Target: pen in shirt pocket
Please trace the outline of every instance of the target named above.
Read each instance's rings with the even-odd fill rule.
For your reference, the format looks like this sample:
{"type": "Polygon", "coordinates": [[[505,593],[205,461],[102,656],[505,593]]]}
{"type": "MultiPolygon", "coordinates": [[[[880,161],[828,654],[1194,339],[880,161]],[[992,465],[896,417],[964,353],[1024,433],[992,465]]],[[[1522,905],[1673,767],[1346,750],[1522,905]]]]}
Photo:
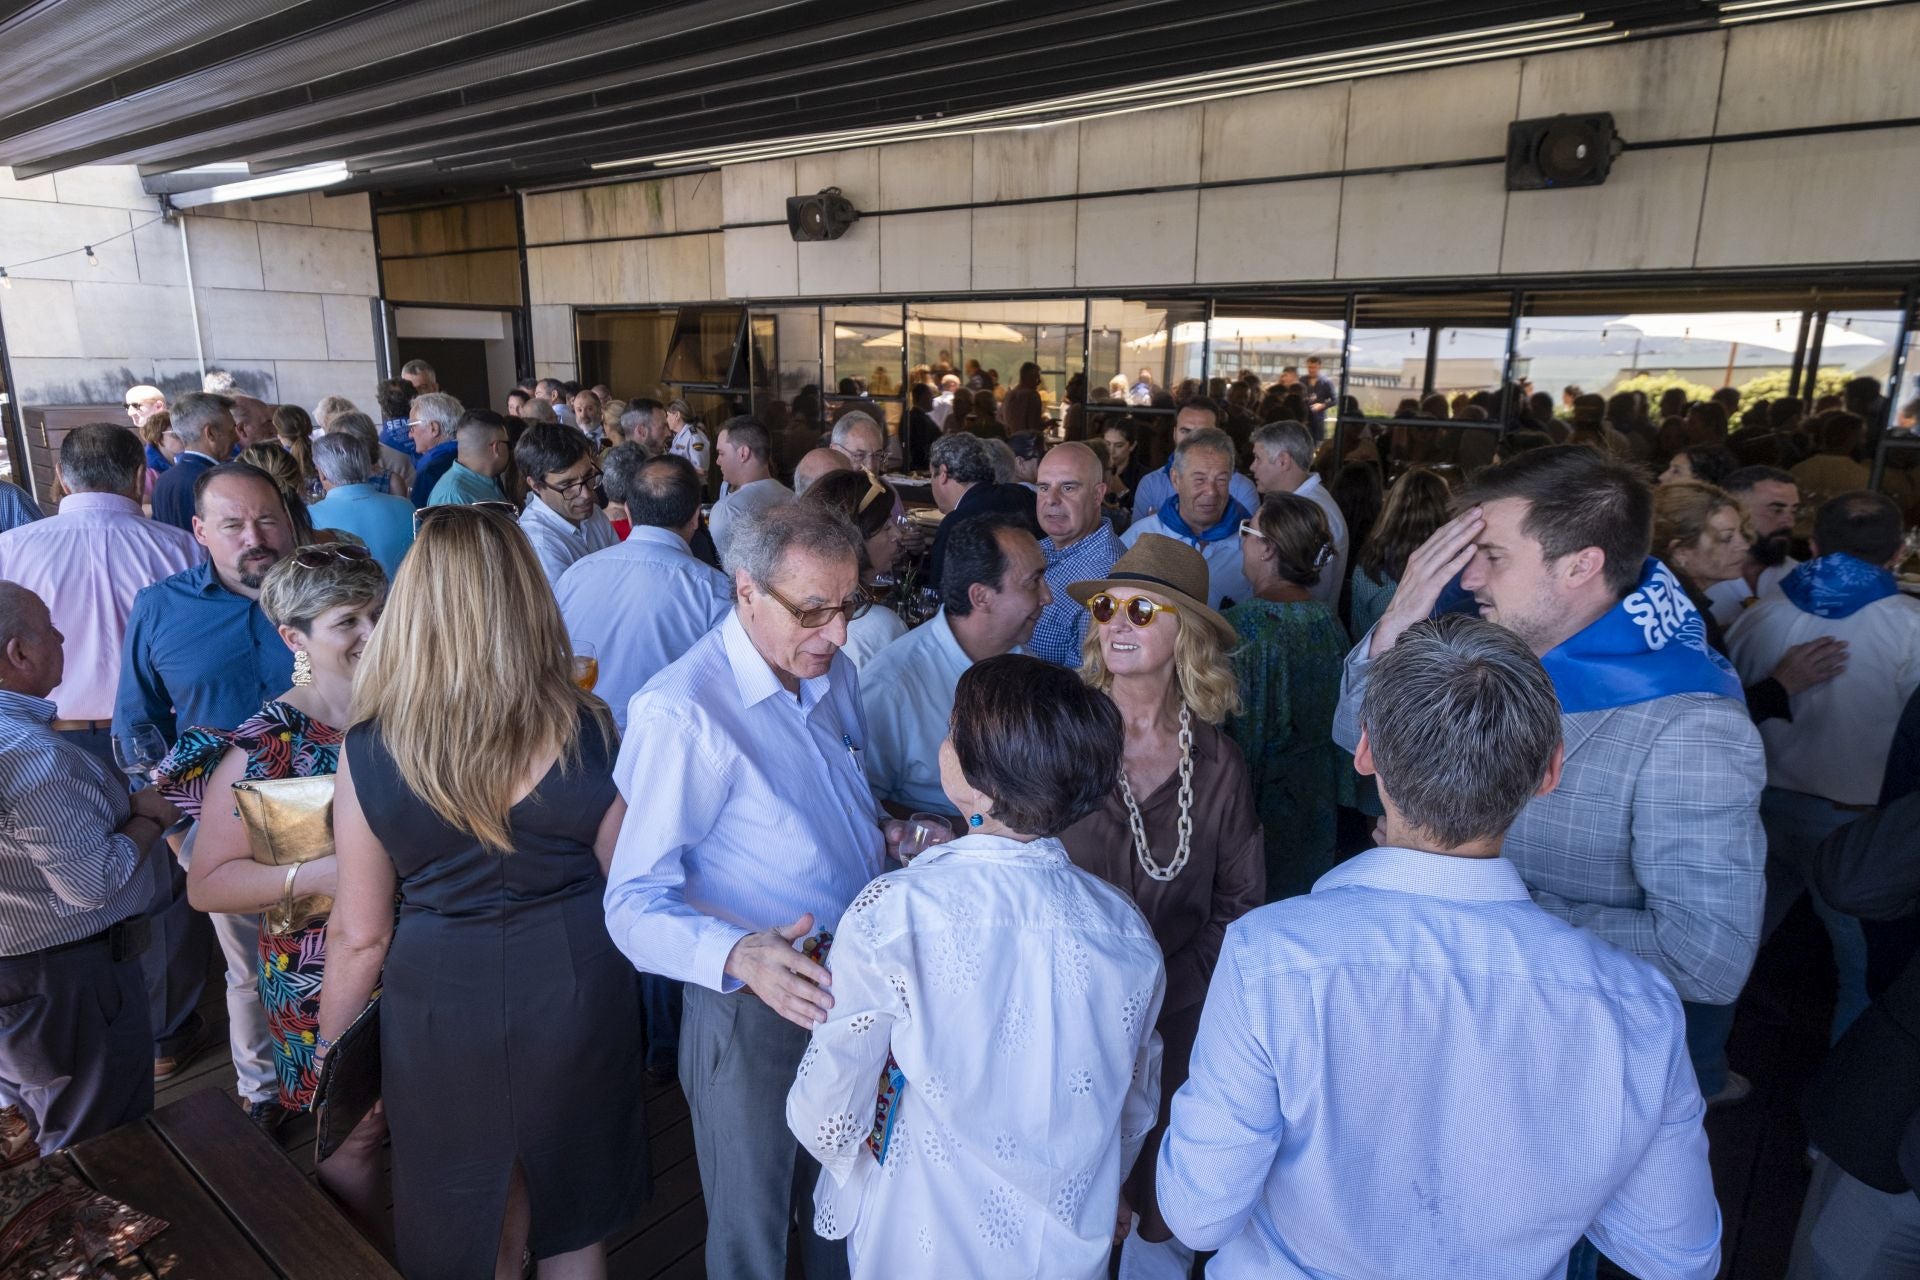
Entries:
{"type": "Polygon", "coordinates": [[[861,760],[860,749],[854,743],[849,734],[843,733],[843,742],[851,758],[857,767],[861,767],[861,760]]]}

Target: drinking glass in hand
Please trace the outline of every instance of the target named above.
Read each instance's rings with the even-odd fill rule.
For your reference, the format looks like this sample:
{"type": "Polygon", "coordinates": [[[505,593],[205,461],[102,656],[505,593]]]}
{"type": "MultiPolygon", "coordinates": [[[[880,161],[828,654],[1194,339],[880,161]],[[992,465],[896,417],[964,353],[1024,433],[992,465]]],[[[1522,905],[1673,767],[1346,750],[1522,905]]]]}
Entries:
{"type": "Polygon", "coordinates": [[[584,691],[591,691],[596,687],[599,668],[596,653],[592,645],[577,643],[572,661],[574,683],[584,691]]]}
{"type": "Polygon", "coordinates": [[[900,840],[898,852],[902,863],[910,862],[921,853],[934,846],[955,839],[953,827],[941,816],[925,813],[913,813],[908,820],[900,840]]]}
{"type": "Polygon", "coordinates": [[[150,723],[141,722],[130,725],[127,733],[112,735],[112,750],[117,767],[141,785],[150,780],[152,771],[166,756],[167,744],[158,727],[150,723]]]}

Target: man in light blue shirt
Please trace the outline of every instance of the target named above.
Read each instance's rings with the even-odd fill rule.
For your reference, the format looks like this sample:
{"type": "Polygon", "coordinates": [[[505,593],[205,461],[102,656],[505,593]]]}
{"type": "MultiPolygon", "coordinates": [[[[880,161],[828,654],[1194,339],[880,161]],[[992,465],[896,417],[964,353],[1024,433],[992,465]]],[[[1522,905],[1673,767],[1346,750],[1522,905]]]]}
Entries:
{"type": "MultiPolygon", "coordinates": [[[[884,841],[860,758],[868,743],[855,670],[841,653],[849,614],[859,611],[859,533],[839,515],[813,503],[780,505],[741,522],[733,532],[735,611],[644,686],[632,701],[614,779],[630,807],[616,842],[605,899],[609,934],[638,969],[687,982],[679,1059],[709,1217],[705,1256],[707,1274],[745,1280],[782,1280],[792,1205],[812,1187],[818,1169],[785,1127],[785,1099],[813,1027],[833,1004],[822,953],[848,904],[883,867],[884,841]]],[[[801,1229],[809,1280],[847,1275],[846,1246],[801,1229]]]]}
{"type": "Polygon", "coordinates": [[[435,484],[428,497],[427,506],[507,501],[496,477],[505,471],[510,461],[507,426],[500,416],[488,410],[468,410],[455,428],[456,458],[435,484]]]}
{"type": "Polygon", "coordinates": [[[1559,1280],[1583,1234],[1633,1275],[1664,1280],[1710,1280],[1718,1270],[1720,1225],[1680,1000],[1659,970],[1536,907],[1516,867],[1499,855],[1507,827],[1530,799],[1557,786],[1562,762],[1561,713],[1552,682],[1520,638],[1493,624],[1452,614],[1413,625],[1372,664],[1355,766],[1379,780],[1384,842],[1323,876],[1310,895],[1263,907],[1230,926],[1203,1015],[1188,1081],[1174,1100],[1158,1178],[1161,1209],[1180,1240],[1195,1250],[1218,1249],[1210,1277],[1432,1276],[1559,1280]]]}
{"type": "Polygon", "coordinates": [[[318,437],[312,441],[313,463],[327,494],[307,511],[315,529],[337,529],[361,538],[391,580],[412,544],[414,507],[406,498],[378,491],[371,482],[373,461],[365,441],[355,434],[340,432],[318,437]]]}
{"type": "Polygon", "coordinates": [[[864,764],[876,798],[898,817],[918,811],[952,815],[952,806],[940,784],[939,747],[946,736],[959,677],[974,663],[1004,653],[1020,651],[1052,597],[1046,579],[1046,561],[1023,518],[1002,512],[963,518],[950,533],[941,588],[942,608],[934,618],[883,648],[860,673],[861,698],[871,737],[864,764]]]}
{"type": "Polygon", "coordinates": [[[603,462],[607,484],[624,492],[632,528],[627,540],[576,561],[562,574],[555,592],[574,645],[591,644],[600,667],[595,692],[607,702],[617,727],[624,733],[629,701],[659,672],[674,662],[732,611],[732,586],[723,574],[694,557],[688,543],[699,526],[701,480],[690,464],[675,454],[649,459],[639,445],[622,445],[608,453],[603,462]]]}
{"type": "Polygon", "coordinates": [[[1207,428],[1190,433],[1176,448],[1169,464],[1176,493],[1152,515],[1135,521],[1120,540],[1129,549],[1145,534],[1152,533],[1176,539],[1201,552],[1209,571],[1208,605],[1217,610],[1252,598],[1253,592],[1243,570],[1238,529],[1254,510],[1233,496],[1232,480],[1242,478],[1233,470],[1235,453],[1232,439],[1222,430],[1207,428]]]}
{"type": "MultiPolygon", "coordinates": [[[[1170,458],[1167,464],[1142,476],[1133,493],[1132,513],[1135,523],[1154,514],[1174,496],[1173,464],[1170,458]]],[[[1181,407],[1175,416],[1174,441],[1176,448],[1196,431],[1207,429],[1219,429],[1219,413],[1210,402],[1194,401],[1181,407]]],[[[1230,479],[1230,497],[1251,512],[1258,507],[1259,499],[1255,484],[1251,479],[1235,470],[1230,479]]]]}

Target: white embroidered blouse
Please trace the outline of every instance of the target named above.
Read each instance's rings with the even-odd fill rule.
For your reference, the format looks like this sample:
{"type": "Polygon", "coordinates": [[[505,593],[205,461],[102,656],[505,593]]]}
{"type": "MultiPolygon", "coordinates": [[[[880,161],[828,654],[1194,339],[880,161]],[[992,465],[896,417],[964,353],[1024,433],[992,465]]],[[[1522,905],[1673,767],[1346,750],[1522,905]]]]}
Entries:
{"type": "Polygon", "coordinates": [[[1070,864],[1059,841],[969,834],[869,883],[843,916],[831,950],[833,1010],[814,1032],[787,1100],[788,1126],[824,1167],[816,1188],[816,1230],[827,1238],[849,1238],[853,1276],[1104,1277],[1120,1187],[1157,1115],[1160,1043],[1154,1028],[1166,985],[1160,951],[1144,918],[1128,897],[1070,864]],[[904,1076],[882,1167],[868,1147],[881,1075],[890,1052],[904,1076]]]}

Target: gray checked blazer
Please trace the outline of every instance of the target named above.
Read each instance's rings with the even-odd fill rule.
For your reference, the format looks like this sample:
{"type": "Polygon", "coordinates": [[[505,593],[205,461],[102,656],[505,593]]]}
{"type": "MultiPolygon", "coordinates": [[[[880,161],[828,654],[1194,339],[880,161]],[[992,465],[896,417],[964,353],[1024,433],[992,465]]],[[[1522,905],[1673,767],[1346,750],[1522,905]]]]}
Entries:
{"type": "MultiPolygon", "coordinates": [[[[1738,997],[1757,951],[1763,907],[1766,842],[1757,809],[1767,769],[1762,742],[1742,702],[1708,694],[1678,694],[1624,707],[1563,715],[1564,767],[1557,789],[1530,801],[1516,820],[1503,847],[1541,907],[1648,961],[1666,975],[1684,1001],[1728,1005],[1738,997]]],[[[1350,752],[1358,742],[1360,705],[1369,668],[1370,631],[1348,656],[1334,727],[1335,740],[1350,752]]]]}

